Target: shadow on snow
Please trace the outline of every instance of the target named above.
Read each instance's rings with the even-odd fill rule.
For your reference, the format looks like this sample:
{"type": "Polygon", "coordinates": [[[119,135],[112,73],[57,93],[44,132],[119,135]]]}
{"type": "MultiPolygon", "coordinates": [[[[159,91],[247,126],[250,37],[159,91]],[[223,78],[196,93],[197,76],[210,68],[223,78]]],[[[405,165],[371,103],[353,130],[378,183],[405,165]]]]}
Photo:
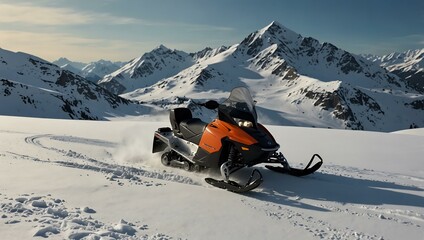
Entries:
{"type": "Polygon", "coordinates": [[[418,207],[424,207],[424,197],[404,192],[407,191],[423,192],[424,190],[418,187],[401,185],[393,182],[389,182],[374,180],[361,179],[319,172],[305,177],[297,177],[280,174],[266,170],[262,170],[264,181],[261,186],[260,191],[253,191],[246,194],[247,197],[251,197],[262,201],[266,201],[301,208],[320,211],[328,211],[327,209],[301,202],[301,199],[306,199],[315,200],[323,202],[337,202],[343,204],[381,205],[385,204],[418,207]]]}

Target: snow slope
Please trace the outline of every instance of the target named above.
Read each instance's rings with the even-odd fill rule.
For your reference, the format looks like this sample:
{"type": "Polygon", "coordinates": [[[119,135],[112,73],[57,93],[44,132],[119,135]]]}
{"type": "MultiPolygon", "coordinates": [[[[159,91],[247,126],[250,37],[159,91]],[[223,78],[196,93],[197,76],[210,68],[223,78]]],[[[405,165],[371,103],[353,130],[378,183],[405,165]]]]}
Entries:
{"type": "Polygon", "coordinates": [[[254,191],[246,194],[235,194],[208,186],[203,180],[209,173],[190,173],[162,167],[157,156],[150,155],[153,131],[169,123],[130,121],[126,120],[102,122],[27,118],[0,116],[0,231],[3,239],[28,239],[32,237],[43,237],[51,239],[275,239],[422,239],[424,235],[424,167],[422,160],[424,153],[424,132],[420,129],[391,133],[384,133],[274,126],[269,126],[291,164],[297,167],[306,162],[312,153],[320,153],[325,162],[320,171],[307,177],[299,178],[277,174],[258,166],[264,176],[264,184],[254,191]]]}
{"type": "Polygon", "coordinates": [[[141,56],[130,61],[119,69],[103,77],[98,83],[100,85],[112,92],[118,94],[126,93],[141,88],[150,86],[165,78],[172,76],[196,63],[203,61],[220,53],[226,50],[228,48],[223,46],[215,49],[209,48],[208,47],[196,53],[188,53],[176,50],[172,50],[162,45],[141,56]]]}

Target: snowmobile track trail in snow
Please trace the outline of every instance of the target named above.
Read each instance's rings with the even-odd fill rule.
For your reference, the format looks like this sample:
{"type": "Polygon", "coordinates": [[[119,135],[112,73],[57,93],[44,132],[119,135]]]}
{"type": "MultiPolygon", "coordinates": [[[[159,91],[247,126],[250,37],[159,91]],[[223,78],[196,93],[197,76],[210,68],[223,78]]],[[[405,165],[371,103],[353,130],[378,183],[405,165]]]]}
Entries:
{"type": "MultiPolygon", "coordinates": [[[[144,169],[96,160],[82,153],[71,150],[67,150],[51,146],[56,141],[73,144],[90,145],[91,147],[110,148],[116,147],[117,144],[101,140],[84,138],[69,136],[64,136],[48,134],[42,134],[25,137],[25,142],[28,144],[51,151],[63,156],[63,160],[43,160],[35,158],[31,159],[45,162],[58,164],[62,166],[100,172],[108,175],[107,178],[112,181],[116,181],[120,179],[125,179],[137,184],[152,186],[153,185],[160,186],[160,183],[151,183],[148,181],[142,181],[140,177],[169,181],[188,184],[197,184],[193,180],[187,177],[178,175],[174,173],[151,171],[144,170],[144,169]]],[[[118,183],[121,185],[124,183],[120,182],[118,183]]]]}

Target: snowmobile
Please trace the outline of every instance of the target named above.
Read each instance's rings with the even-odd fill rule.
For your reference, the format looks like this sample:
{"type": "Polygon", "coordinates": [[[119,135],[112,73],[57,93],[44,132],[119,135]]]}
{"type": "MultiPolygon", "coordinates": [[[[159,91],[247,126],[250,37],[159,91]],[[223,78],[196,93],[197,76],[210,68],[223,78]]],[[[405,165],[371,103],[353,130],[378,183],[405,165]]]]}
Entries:
{"type": "Polygon", "coordinates": [[[301,169],[290,167],[288,161],[281,152],[277,152],[280,146],[268,130],[261,124],[257,122],[257,114],[254,101],[248,89],[244,87],[237,87],[232,90],[228,99],[220,104],[213,100],[198,104],[209,109],[218,109],[218,118],[207,124],[198,118],[193,118],[189,108],[175,108],[170,111],[170,118],[171,128],[167,127],[159,128],[154,134],[152,153],[162,152],[161,161],[163,165],[182,168],[188,171],[201,171],[208,168],[219,170],[223,179],[205,178],[206,182],[216,187],[239,193],[249,191],[259,186],[263,181],[263,177],[259,169],[253,169],[246,183],[242,184],[230,179],[230,175],[239,170],[246,167],[251,167],[258,164],[278,164],[278,166],[266,165],[267,169],[281,173],[296,176],[304,176],[315,172],[321,167],[323,160],[318,154],[314,154],[305,168],[301,169]],[[315,164],[311,166],[316,158],[315,164]]]}

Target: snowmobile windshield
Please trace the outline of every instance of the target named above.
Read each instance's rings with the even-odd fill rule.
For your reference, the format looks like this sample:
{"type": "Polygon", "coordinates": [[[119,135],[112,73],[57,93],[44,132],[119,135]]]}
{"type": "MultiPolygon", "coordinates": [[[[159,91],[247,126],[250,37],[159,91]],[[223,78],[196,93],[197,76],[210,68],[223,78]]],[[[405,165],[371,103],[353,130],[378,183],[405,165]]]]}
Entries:
{"type": "Polygon", "coordinates": [[[256,127],[257,121],[257,115],[253,99],[248,89],[244,87],[237,87],[232,90],[230,95],[228,99],[227,99],[220,105],[219,110],[219,118],[225,121],[237,124],[241,127],[256,127]]]}

